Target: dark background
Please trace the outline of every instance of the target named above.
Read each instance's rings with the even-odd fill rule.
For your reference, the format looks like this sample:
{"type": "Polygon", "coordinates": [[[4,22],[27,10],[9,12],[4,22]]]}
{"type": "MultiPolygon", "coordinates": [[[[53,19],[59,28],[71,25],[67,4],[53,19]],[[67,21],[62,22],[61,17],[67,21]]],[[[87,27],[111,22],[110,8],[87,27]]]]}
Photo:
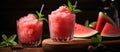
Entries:
{"type": "MultiPolygon", "coordinates": [[[[21,17],[27,15],[29,13],[35,13],[35,11],[39,11],[41,7],[41,6],[44,2],[45,6],[43,12],[44,15],[45,13],[45,17],[48,18],[48,14],[50,14],[50,12],[56,9],[60,6],[67,3],[67,0],[1,0],[0,3],[0,35],[3,34],[5,34],[9,36],[9,35],[13,34],[17,34],[16,27],[16,20],[17,20],[21,17]]],[[[89,19],[91,21],[96,21],[97,19],[98,12],[100,11],[99,8],[101,5],[102,4],[100,0],[78,0],[78,8],[82,10],[84,12],[78,13],[77,12],[76,22],[79,23],[83,24],[85,21],[85,20],[89,19]]],[[[49,32],[48,23],[46,22],[44,22],[43,35],[43,37],[49,37],[49,32]]],[[[76,1],[74,0],[69,0],[73,3],[76,1]]],[[[120,3],[118,0],[118,4],[120,3]]]]}

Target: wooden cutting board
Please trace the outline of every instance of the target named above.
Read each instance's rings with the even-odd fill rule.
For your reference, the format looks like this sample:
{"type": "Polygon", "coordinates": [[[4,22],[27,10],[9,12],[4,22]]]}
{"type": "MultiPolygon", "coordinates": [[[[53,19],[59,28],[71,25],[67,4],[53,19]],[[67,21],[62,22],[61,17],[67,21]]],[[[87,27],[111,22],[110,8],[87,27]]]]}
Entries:
{"type": "MultiPolygon", "coordinates": [[[[88,52],[89,51],[88,48],[89,46],[93,45],[92,41],[90,39],[78,38],[74,38],[73,41],[67,42],[56,42],[50,39],[47,39],[43,40],[42,45],[42,49],[43,47],[44,52],[66,52],[64,51],[71,52],[88,52]]],[[[105,46],[113,48],[118,48],[119,47],[120,49],[120,40],[106,40],[102,42],[105,46]]]]}

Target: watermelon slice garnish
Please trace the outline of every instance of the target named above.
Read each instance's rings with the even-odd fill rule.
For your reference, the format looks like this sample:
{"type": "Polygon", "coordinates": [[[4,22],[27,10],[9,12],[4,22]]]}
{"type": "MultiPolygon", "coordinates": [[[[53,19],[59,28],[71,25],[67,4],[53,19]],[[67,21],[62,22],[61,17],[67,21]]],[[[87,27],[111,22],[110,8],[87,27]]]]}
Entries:
{"type": "Polygon", "coordinates": [[[120,28],[116,26],[109,23],[106,23],[101,33],[101,36],[108,37],[120,37],[120,28]]]}
{"type": "Polygon", "coordinates": [[[91,28],[84,26],[80,24],[75,23],[74,33],[74,37],[89,37],[95,35],[98,31],[95,30],[91,28]]]}
{"type": "Polygon", "coordinates": [[[106,13],[100,12],[99,11],[98,18],[96,26],[96,30],[99,32],[101,32],[106,22],[112,24],[112,25],[116,25],[115,22],[108,16],[104,14],[106,13]]]}

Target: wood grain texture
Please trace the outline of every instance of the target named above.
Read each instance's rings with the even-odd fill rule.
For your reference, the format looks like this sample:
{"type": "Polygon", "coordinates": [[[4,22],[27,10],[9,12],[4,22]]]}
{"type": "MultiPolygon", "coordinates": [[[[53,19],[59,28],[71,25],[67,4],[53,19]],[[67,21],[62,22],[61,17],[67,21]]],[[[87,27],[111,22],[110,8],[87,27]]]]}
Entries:
{"type": "MultiPolygon", "coordinates": [[[[93,44],[90,39],[84,39],[78,38],[74,38],[73,41],[67,42],[56,42],[50,39],[47,39],[43,40],[42,45],[44,52],[62,52],[67,51],[70,52],[68,51],[73,52],[87,52],[88,51],[88,47],[91,45],[93,45],[93,44]]],[[[108,47],[111,48],[120,48],[119,45],[120,47],[120,40],[108,40],[101,42],[108,47]]]]}
{"type": "Polygon", "coordinates": [[[91,44],[92,44],[90,40],[88,39],[73,39],[73,41],[67,42],[56,42],[50,39],[45,39],[44,41],[43,39],[42,46],[44,50],[44,52],[63,52],[67,51],[70,52],[68,51],[73,52],[82,52],[80,51],[85,52],[87,51],[87,47],[91,44]]]}
{"type": "Polygon", "coordinates": [[[18,49],[15,50],[14,48],[14,50],[9,47],[7,48],[0,48],[0,52],[14,52],[12,51],[21,52],[44,52],[42,48],[30,48],[18,49]]]}

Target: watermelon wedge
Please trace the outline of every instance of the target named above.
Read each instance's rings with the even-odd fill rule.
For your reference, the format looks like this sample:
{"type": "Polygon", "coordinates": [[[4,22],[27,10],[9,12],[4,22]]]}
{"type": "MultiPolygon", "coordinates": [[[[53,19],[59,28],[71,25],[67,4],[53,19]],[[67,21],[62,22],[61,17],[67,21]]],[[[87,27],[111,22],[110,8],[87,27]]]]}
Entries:
{"type": "Polygon", "coordinates": [[[90,28],[95,29],[96,27],[97,22],[95,21],[94,21],[90,23],[89,26],[90,28]]]}
{"type": "Polygon", "coordinates": [[[97,23],[96,26],[96,30],[101,33],[102,30],[106,22],[107,22],[113,25],[116,25],[112,19],[108,16],[103,13],[104,12],[99,12],[98,17],[97,23]]]}
{"type": "Polygon", "coordinates": [[[101,36],[108,37],[120,37],[120,28],[109,23],[106,23],[101,33],[101,36]]]}
{"type": "Polygon", "coordinates": [[[75,23],[74,33],[74,37],[89,37],[96,34],[98,31],[95,30],[91,28],[84,26],[80,24],[75,23]]]}

